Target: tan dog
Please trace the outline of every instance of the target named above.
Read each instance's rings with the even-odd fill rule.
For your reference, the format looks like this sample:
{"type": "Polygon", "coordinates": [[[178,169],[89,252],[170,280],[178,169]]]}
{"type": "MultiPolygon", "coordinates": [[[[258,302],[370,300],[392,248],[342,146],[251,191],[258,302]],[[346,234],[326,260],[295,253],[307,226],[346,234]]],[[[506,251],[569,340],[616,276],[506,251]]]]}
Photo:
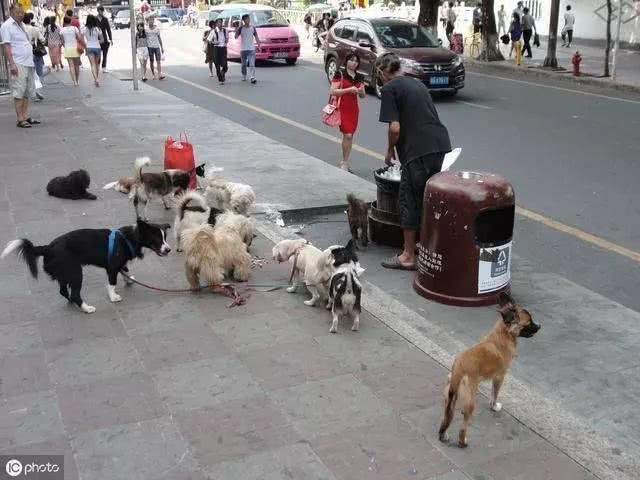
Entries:
{"type": "Polygon", "coordinates": [[[475,406],[475,401],[478,385],[481,381],[492,380],[493,385],[492,398],[490,405],[491,409],[497,412],[501,410],[502,406],[497,400],[500,389],[511,362],[512,357],[516,349],[518,337],[530,338],[540,329],[540,325],[534,323],[529,312],[514,302],[508,294],[502,293],[499,298],[499,318],[491,331],[478,343],[456,356],[445,392],[445,400],[444,417],[439,430],[440,441],[447,442],[446,432],[452,421],[458,394],[462,395],[464,422],[459,434],[458,447],[463,448],[467,446],[467,438],[466,434],[475,406]]]}

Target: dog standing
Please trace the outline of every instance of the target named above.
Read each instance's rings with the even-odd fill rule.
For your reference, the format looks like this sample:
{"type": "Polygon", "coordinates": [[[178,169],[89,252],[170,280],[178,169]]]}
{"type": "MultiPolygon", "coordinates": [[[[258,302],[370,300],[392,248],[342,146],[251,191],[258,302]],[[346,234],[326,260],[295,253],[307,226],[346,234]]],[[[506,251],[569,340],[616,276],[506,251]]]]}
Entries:
{"type": "Polygon", "coordinates": [[[294,239],[292,240],[283,240],[277,243],[272,249],[272,255],[273,259],[279,263],[282,263],[286,261],[291,259],[306,245],[311,244],[305,239],[294,239]]]}
{"type": "Polygon", "coordinates": [[[218,216],[223,213],[221,210],[209,207],[205,199],[200,193],[193,191],[188,191],[176,199],[176,206],[175,204],[176,215],[174,221],[174,232],[176,243],[176,251],[182,252],[181,241],[182,231],[186,228],[192,227],[196,225],[208,224],[215,227],[218,216]]]}
{"type": "Polygon", "coordinates": [[[339,266],[331,276],[329,292],[329,301],[331,306],[332,316],[332,324],[330,329],[330,333],[337,333],[339,318],[342,316],[349,315],[353,318],[352,331],[357,331],[359,328],[359,318],[361,311],[361,303],[362,287],[358,277],[364,270],[356,262],[350,261],[339,266]]]}
{"type": "MultiPolygon", "coordinates": [[[[297,252],[293,251],[292,281],[292,285],[286,290],[290,293],[295,293],[297,289],[297,281],[302,275],[306,286],[312,296],[303,303],[308,306],[314,306],[318,300],[328,300],[328,293],[329,282],[334,269],[333,266],[334,259],[330,249],[323,251],[310,244],[304,244],[297,252]]],[[[326,307],[329,308],[329,302],[326,307]]]]}
{"type": "Polygon", "coordinates": [[[347,196],[348,208],[347,210],[348,220],[353,241],[360,239],[363,247],[368,246],[368,214],[369,208],[365,202],[357,198],[350,192],[347,196]]]}
{"type": "Polygon", "coordinates": [[[214,176],[209,179],[205,194],[208,205],[223,210],[230,210],[238,214],[248,216],[253,215],[255,208],[256,196],[251,186],[239,183],[229,182],[218,176],[214,176]]]}
{"type": "Polygon", "coordinates": [[[143,248],[152,249],[158,256],[166,256],[171,250],[166,241],[166,230],[171,226],[152,224],[138,219],[136,225],[122,227],[116,230],[100,229],[82,229],[69,232],[53,240],[50,244],[43,246],[35,246],[27,239],[20,239],[9,242],[0,257],[4,258],[13,252],[17,253],[27,264],[32,276],[37,279],[38,272],[37,261],[38,257],[44,257],[43,268],[51,279],[58,282],[61,295],[87,313],[95,313],[95,307],[86,304],[80,295],[83,278],[83,265],[90,265],[106,269],[108,277],[107,291],[111,302],[118,302],[122,299],[116,292],[117,277],[120,271],[128,272],[127,263],[137,258],[143,258],[143,248]]]}
{"type": "Polygon", "coordinates": [[[475,407],[475,401],[478,385],[481,381],[492,380],[492,396],[490,407],[493,411],[499,412],[503,406],[496,400],[516,349],[518,337],[530,338],[540,329],[540,325],[535,324],[529,312],[514,302],[508,294],[502,293],[499,298],[499,318],[491,331],[478,343],[456,356],[445,392],[444,418],[439,429],[439,440],[447,443],[446,432],[452,421],[459,393],[463,398],[463,425],[459,433],[458,446],[462,449],[468,445],[466,433],[475,407]]]}
{"type": "Polygon", "coordinates": [[[73,171],[68,175],[55,177],[49,181],[46,188],[49,195],[59,198],[75,200],[82,199],[95,200],[98,198],[95,195],[86,191],[90,184],[90,176],[86,170],[81,169],[73,171]]]}

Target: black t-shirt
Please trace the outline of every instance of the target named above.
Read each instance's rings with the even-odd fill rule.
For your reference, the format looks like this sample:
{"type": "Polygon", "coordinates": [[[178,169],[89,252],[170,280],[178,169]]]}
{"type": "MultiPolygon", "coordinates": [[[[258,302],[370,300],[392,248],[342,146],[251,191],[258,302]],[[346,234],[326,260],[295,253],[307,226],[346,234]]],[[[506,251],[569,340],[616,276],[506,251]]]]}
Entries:
{"type": "Polygon", "coordinates": [[[441,123],[427,87],[418,80],[412,77],[398,76],[388,82],[383,86],[379,122],[391,123],[397,120],[400,124],[400,136],[396,147],[400,162],[405,164],[425,155],[433,153],[446,153],[452,151],[448,132],[445,126],[441,123]]]}

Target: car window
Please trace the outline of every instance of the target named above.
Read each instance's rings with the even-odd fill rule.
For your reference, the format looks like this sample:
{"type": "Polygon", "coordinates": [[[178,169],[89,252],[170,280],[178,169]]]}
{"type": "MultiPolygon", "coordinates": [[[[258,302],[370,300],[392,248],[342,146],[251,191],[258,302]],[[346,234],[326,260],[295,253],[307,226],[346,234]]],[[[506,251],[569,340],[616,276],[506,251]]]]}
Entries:
{"type": "Polygon", "coordinates": [[[426,28],[416,24],[406,23],[395,23],[391,24],[379,23],[374,23],[374,29],[383,46],[390,48],[405,48],[428,47],[439,47],[438,42],[426,28]]]}
{"type": "Polygon", "coordinates": [[[333,28],[333,33],[334,37],[341,37],[342,29],[343,29],[342,25],[338,26],[333,28]]]}
{"type": "Polygon", "coordinates": [[[358,26],[358,29],[356,35],[356,42],[363,41],[370,43],[373,43],[373,39],[369,29],[363,26],[358,26]]]}
{"type": "Polygon", "coordinates": [[[232,15],[231,18],[230,23],[233,28],[236,28],[240,26],[241,16],[239,15],[232,15]]]}
{"type": "Polygon", "coordinates": [[[250,13],[251,17],[251,24],[257,27],[278,27],[287,26],[290,24],[283,15],[279,11],[275,10],[255,10],[250,13]]]}
{"type": "Polygon", "coordinates": [[[356,30],[354,25],[344,25],[340,33],[339,38],[345,39],[348,40],[352,40],[356,30]]]}

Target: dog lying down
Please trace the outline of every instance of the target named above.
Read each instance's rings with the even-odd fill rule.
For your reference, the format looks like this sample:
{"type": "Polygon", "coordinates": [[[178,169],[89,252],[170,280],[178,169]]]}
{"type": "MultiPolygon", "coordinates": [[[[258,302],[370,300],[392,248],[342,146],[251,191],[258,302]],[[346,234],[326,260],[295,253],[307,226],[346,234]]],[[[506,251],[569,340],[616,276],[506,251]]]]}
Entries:
{"type": "Polygon", "coordinates": [[[86,170],[80,169],[72,172],[66,176],[58,176],[49,181],[46,188],[49,195],[58,198],[76,200],[83,199],[94,200],[98,199],[95,195],[87,191],[90,184],[90,176],[86,170]]]}

